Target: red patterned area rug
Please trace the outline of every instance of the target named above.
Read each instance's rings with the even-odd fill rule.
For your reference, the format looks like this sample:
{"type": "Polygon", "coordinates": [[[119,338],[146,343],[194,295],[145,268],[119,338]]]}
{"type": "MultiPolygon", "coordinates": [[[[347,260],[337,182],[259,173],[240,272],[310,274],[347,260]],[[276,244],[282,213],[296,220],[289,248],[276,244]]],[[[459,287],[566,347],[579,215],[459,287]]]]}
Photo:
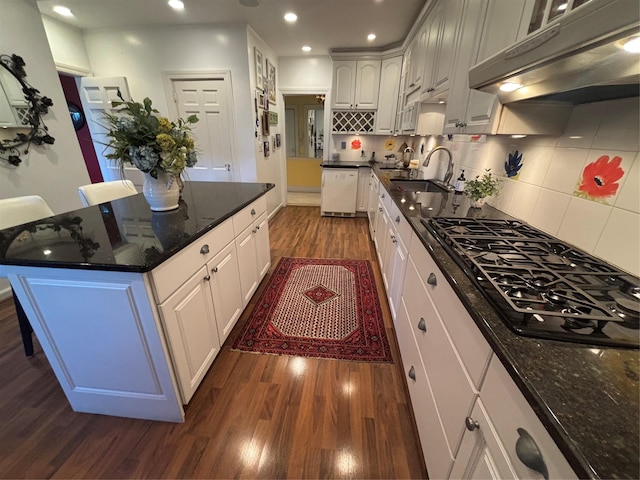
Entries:
{"type": "Polygon", "coordinates": [[[371,362],[392,362],[389,345],[386,335],[372,268],[369,261],[361,260],[293,258],[283,257],[276,267],[241,334],[234,343],[232,349],[253,352],[371,362]]]}

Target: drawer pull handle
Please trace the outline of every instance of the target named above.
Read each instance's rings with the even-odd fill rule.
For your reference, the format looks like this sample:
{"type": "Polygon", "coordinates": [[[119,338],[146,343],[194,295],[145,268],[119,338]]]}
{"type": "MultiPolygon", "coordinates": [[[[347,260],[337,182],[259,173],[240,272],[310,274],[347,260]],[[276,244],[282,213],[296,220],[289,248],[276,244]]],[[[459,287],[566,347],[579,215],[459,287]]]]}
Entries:
{"type": "Polygon", "coordinates": [[[416,379],[415,370],[413,366],[411,366],[410,371],[409,369],[408,375],[411,379],[415,381],[416,379]]]}
{"type": "Polygon", "coordinates": [[[378,209],[380,210],[378,211],[383,212],[383,209],[381,208],[378,209]]]}
{"type": "Polygon", "coordinates": [[[421,317],[419,321],[417,326],[420,331],[426,332],[427,330],[426,323],[424,319],[424,318],[421,317]]]}
{"type": "Polygon", "coordinates": [[[395,236],[393,235],[391,235],[391,239],[394,244],[397,243],[397,240],[395,236]]]}
{"type": "Polygon", "coordinates": [[[213,267],[212,270],[213,273],[217,273],[218,272],[218,268],[217,267],[213,267]]]}
{"type": "Polygon", "coordinates": [[[255,215],[256,213],[255,209],[251,209],[251,215],[255,215]]]}
{"type": "Polygon", "coordinates": [[[254,228],[252,231],[253,234],[254,232],[254,234],[258,231],[254,228]]]}
{"type": "Polygon", "coordinates": [[[435,286],[437,285],[437,279],[436,275],[432,272],[433,273],[430,273],[427,279],[427,283],[430,285],[435,286]]]}
{"type": "Polygon", "coordinates": [[[516,454],[523,464],[542,475],[545,480],[549,480],[549,476],[547,467],[541,452],[535,441],[527,431],[522,428],[518,428],[517,430],[519,437],[516,443],[516,454]]]}
{"type": "Polygon", "coordinates": [[[465,418],[465,425],[468,431],[473,431],[480,428],[480,425],[478,421],[473,419],[473,418],[469,416],[465,418]]]}
{"type": "Polygon", "coordinates": [[[257,227],[256,225],[256,230],[259,230],[260,228],[259,224],[257,227]]]}
{"type": "Polygon", "coordinates": [[[397,216],[395,220],[396,223],[399,224],[401,220],[400,216],[397,216]]]}
{"type": "Polygon", "coordinates": [[[210,281],[210,277],[211,279],[210,275],[206,275],[204,278],[205,281],[210,281]]]}
{"type": "Polygon", "coordinates": [[[208,254],[210,250],[208,244],[206,244],[201,247],[200,252],[202,254],[208,254]]]}
{"type": "Polygon", "coordinates": [[[383,199],[385,198],[385,194],[383,193],[381,196],[382,200],[383,199]]]}

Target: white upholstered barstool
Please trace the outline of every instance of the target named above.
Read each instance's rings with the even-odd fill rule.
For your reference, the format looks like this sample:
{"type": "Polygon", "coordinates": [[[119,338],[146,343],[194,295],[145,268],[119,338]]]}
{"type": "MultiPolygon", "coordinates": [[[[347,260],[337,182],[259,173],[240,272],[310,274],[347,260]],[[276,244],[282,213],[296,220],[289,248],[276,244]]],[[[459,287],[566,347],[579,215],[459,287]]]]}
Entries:
{"type": "MultiPolygon", "coordinates": [[[[0,229],[4,229],[52,216],[55,214],[41,197],[34,195],[4,199],[0,199],[0,229]]],[[[13,296],[24,346],[26,356],[31,357],[33,353],[32,329],[27,317],[18,299],[13,292],[13,296]]]]}
{"type": "Polygon", "coordinates": [[[138,193],[133,183],[129,180],[117,180],[113,181],[103,182],[85,185],[78,188],[78,193],[84,206],[90,206],[99,204],[136,194],[138,193]]]}

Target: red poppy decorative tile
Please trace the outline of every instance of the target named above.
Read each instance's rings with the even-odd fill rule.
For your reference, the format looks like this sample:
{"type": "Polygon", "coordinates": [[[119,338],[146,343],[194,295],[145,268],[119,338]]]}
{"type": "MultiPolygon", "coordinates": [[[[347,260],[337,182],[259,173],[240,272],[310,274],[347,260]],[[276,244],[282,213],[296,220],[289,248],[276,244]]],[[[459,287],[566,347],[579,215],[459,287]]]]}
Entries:
{"type": "Polygon", "coordinates": [[[578,180],[574,194],[576,196],[590,200],[606,204],[613,204],[625,179],[625,174],[630,167],[633,159],[628,152],[611,152],[592,150],[588,155],[586,164],[578,180]]]}
{"type": "Polygon", "coordinates": [[[351,148],[352,150],[356,150],[361,149],[362,145],[360,140],[358,139],[356,139],[351,142],[351,148]]]}

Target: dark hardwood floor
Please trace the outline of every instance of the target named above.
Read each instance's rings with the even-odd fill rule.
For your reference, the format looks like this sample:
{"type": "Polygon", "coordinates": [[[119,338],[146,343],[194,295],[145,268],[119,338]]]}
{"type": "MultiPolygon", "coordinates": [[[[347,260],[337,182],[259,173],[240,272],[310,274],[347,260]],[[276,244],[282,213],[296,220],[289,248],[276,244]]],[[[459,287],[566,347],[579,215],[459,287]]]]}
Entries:
{"type": "Polygon", "coordinates": [[[394,364],[373,364],[234,352],[229,349],[254,305],[248,306],[186,410],[186,422],[180,424],[73,413],[37,341],[35,357],[25,358],[12,300],[0,303],[0,478],[426,478],[425,470],[403,380],[397,346],[366,219],[321,218],[318,207],[286,207],[270,221],[273,266],[283,256],[368,259],[373,264],[394,360],[394,364]]]}

